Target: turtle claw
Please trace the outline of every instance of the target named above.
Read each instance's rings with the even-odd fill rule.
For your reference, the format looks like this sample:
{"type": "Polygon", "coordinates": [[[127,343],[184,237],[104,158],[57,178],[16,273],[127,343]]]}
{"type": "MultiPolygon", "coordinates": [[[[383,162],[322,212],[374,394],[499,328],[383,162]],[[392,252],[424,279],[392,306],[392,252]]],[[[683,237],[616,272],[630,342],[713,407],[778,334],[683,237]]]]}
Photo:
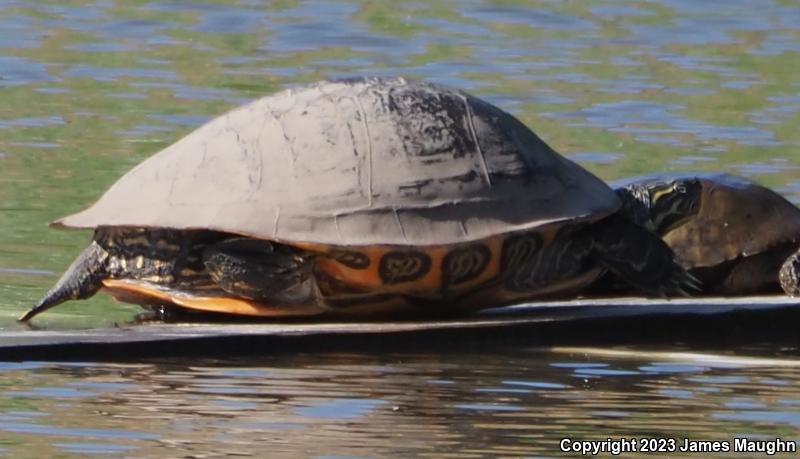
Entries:
{"type": "Polygon", "coordinates": [[[672,293],[684,297],[690,297],[694,296],[698,293],[702,292],[702,282],[685,269],[680,266],[680,271],[675,271],[668,281],[664,289],[664,293],[672,293]]]}
{"type": "Polygon", "coordinates": [[[685,274],[679,282],[680,282],[681,287],[685,287],[687,291],[685,296],[692,296],[689,292],[698,293],[702,292],[703,288],[702,283],[699,279],[690,273],[691,272],[686,271],[685,274]]]}

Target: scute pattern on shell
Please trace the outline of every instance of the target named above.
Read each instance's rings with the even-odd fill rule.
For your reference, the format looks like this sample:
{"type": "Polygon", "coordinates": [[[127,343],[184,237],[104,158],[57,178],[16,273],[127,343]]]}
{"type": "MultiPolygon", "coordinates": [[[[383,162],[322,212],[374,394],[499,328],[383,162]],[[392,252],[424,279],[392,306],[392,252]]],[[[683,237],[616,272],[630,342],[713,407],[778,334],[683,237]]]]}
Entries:
{"type": "Polygon", "coordinates": [[[563,221],[593,220],[614,212],[620,204],[616,196],[603,182],[553,151],[517,119],[490,104],[461,91],[437,85],[398,78],[369,78],[316,84],[280,92],[245,105],[215,119],[140,164],[124,176],[92,207],[55,223],[67,227],[134,226],[217,230],[275,240],[346,245],[395,244],[408,246],[459,243],[563,221]]]}

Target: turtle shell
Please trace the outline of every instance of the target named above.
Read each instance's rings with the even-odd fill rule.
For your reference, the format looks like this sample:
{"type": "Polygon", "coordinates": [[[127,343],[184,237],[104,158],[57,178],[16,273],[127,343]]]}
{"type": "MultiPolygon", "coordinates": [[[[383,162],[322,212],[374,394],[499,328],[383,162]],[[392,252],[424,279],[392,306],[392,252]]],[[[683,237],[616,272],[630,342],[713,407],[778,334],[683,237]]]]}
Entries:
{"type": "Polygon", "coordinates": [[[740,177],[716,173],[677,173],[640,176],[612,183],[615,188],[634,183],[648,182],[653,184],[670,182],[679,179],[697,179],[702,187],[699,207],[695,215],[665,234],[663,238],[675,253],[677,258],[694,268],[715,266],[730,260],[759,254],[779,245],[796,240],[800,234],[800,210],[775,191],[740,177]]]}
{"type": "Polygon", "coordinates": [[[274,240],[341,245],[397,244],[410,246],[461,243],[561,222],[595,220],[616,211],[621,204],[611,188],[590,173],[556,153],[516,118],[488,103],[459,90],[396,78],[324,82],[285,91],[254,101],[213,120],[148,159],[123,176],[91,208],[54,222],[56,226],[83,228],[125,226],[215,230],[274,240]]]}

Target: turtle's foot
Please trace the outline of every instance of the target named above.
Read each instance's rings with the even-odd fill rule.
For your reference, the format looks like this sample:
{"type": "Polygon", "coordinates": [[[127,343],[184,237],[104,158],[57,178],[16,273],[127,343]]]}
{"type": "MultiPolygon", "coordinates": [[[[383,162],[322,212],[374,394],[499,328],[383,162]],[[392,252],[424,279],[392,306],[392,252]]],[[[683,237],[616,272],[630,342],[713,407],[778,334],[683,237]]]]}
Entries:
{"type": "Polygon", "coordinates": [[[796,252],[785,261],[782,266],[779,273],[779,278],[782,289],[789,295],[793,297],[800,296],[800,252],[796,252]]]}
{"type": "Polygon", "coordinates": [[[594,231],[593,255],[599,263],[621,279],[641,292],[659,296],[688,296],[701,290],[701,283],[678,263],[673,252],[661,238],[644,228],[631,222],[625,218],[616,215],[608,218],[592,227],[594,231]]]}

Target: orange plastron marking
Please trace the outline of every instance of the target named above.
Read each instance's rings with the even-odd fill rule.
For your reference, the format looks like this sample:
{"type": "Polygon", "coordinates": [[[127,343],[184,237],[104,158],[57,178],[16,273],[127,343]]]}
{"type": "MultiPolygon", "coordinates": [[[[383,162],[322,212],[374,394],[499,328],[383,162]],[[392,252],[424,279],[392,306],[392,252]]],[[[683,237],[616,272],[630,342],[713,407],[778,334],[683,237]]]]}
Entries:
{"type": "Polygon", "coordinates": [[[103,283],[104,288],[115,298],[122,301],[143,304],[157,303],[158,300],[195,310],[251,316],[269,317],[290,316],[308,316],[322,313],[323,309],[315,305],[307,304],[288,305],[268,304],[249,299],[223,296],[203,295],[171,289],[140,281],[131,280],[105,279],[103,283]]]}

